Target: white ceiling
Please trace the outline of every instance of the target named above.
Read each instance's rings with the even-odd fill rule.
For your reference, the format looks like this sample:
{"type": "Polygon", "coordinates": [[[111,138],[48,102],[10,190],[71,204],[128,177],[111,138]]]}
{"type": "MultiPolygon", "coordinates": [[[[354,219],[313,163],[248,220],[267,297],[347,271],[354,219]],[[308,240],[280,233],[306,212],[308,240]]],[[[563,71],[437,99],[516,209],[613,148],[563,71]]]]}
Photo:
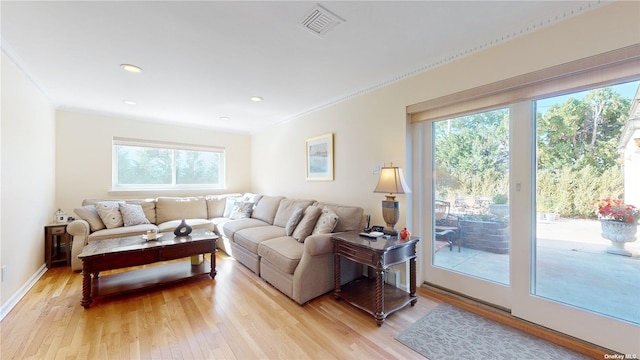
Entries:
{"type": "Polygon", "coordinates": [[[363,93],[560,21],[602,5],[599,1],[414,1],[408,2],[348,1],[322,1],[321,5],[346,20],[322,36],[313,34],[299,25],[317,2],[297,1],[94,1],[39,1],[0,2],[2,49],[52,101],[60,109],[233,131],[254,132],[363,93]],[[119,67],[124,63],[135,64],[145,70],[138,74],[127,73],[119,67]],[[265,101],[252,103],[251,96],[261,96],[265,101]],[[134,100],[138,105],[125,105],[122,100],[134,100]]]}

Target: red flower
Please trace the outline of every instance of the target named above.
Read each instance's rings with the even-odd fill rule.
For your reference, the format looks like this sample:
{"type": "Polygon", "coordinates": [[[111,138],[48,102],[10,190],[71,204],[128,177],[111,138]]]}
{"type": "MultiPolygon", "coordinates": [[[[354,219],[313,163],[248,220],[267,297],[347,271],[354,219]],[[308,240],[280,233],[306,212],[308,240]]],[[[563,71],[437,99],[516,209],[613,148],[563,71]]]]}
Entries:
{"type": "Polygon", "coordinates": [[[620,222],[635,223],[640,219],[640,210],[634,206],[629,204],[625,204],[619,199],[612,199],[608,198],[602,200],[596,201],[598,208],[598,214],[601,219],[616,221],[620,222]]]}

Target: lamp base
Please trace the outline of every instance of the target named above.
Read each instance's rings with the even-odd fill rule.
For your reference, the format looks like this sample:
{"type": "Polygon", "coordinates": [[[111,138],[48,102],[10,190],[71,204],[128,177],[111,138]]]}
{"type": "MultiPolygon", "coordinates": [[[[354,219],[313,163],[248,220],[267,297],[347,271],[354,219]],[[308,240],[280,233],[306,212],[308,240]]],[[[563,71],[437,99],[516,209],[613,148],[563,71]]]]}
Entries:
{"type": "Polygon", "coordinates": [[[394,228],[386,228],[382,230],[385,235],[391,235],[389,236],[395,237],[399,236],[399,232],[394,228]]]}
{"type": "Polygon", "coordinates": [[[386,201],[386,200],[382,202],[383,219],[388,226],[382,231],[387,235],[398,236],[399,232],[395,229],[395,225],[396,225],[399,219],[399,201],[386,201]]]}

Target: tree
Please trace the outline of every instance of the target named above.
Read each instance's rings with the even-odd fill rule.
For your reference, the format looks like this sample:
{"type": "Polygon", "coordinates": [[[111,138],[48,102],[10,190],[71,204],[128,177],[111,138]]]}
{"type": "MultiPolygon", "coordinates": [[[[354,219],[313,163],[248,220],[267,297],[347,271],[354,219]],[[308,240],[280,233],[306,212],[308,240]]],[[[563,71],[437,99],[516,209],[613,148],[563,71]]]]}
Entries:
{"type": "Polygon", "coordinates": [[[584,99],[569,98],[562,104],[553,106],[542,116],[538,113],[538,169],[550,170],[556,172],[563,168],[568,167],[578,170],[589,165],[593,166],[596,172],[601,173],[615,165],[618,157],[617,152],[617,142],[627,118],[630,102],[628,98],[623,98],[609,87],[589,91],[584,99]]]}
{"type": "Polygon", "coordinates": [[[509,118],[507,109],[500,109],[437,122],[434,124],[435,136],[435,147],[437,190],[441,194],[446,195],[451,191],[488,196],[499,193],[507,193],[507,187],[509,163],[509,151],[508,134],[509,118]]]}
{"type": "Polygon", "coordinates": [[[537,113],[538,189],[538,211],[545,211],[550,208],[564,216],[579,216],[584,217],[593,216],[593,201],[601,197],[614,197],[622,194],[623,180],[618,162],[617,143],[625,124],[630,106],[630,99],[622,97],[610,87],[606,87],[593,90],[587,93],[584,99],[568,98],[564,103],[552,106],[544,115],[537,113]]]}

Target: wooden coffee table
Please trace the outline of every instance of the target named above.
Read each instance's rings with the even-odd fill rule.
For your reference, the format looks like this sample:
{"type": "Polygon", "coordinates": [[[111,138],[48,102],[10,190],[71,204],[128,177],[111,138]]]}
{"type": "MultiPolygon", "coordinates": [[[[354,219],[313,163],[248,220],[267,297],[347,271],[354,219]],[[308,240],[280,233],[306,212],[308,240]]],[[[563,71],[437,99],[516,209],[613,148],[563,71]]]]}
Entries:
{"type": "Polygon", "coordinates": [[[188,237],[177,237],[172,233],[163,233],[157,240],[147,241],[140,235],[136,236],[93,241],[84,247],[82,252],[77,256],[83,261],[83,296],[80,304],[85,308],[89,308],[96,297],[101,297],[154,287],[205,274],[209,274],[212,279],[216,276],[215,250],[218,236],[208,230],[196,229],[188,237]],[[157,265],[100,277],[99,272],[104,271],[142,265],[194,256],[198,258],[205,253],[211,254],[211,263],[205,259],[199,263],[190,260],[157,265]]]}

